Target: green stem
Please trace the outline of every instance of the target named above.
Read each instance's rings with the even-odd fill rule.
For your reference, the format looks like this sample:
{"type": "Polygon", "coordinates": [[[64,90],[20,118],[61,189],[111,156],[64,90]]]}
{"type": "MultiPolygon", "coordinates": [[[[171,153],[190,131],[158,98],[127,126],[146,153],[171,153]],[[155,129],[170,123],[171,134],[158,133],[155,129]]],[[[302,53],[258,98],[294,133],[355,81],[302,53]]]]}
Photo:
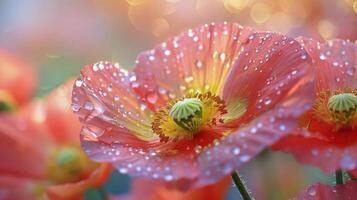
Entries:
{"type": "Polygon", "coordinates": [[[246,187],[242,179],[238,173],[237,171],[234,171],[231,176],[232,176],[232,178],[235,184],[241,195],[243,200],[251,200],[253,199],[250,195],[247,188],[246,187]]]}
{"type": "Polygon", "coordinates": [[[343,174],[342,170],[338,170],[335,172],[336,180],[336,184],[344,184],[343,175],[343,174]]]}

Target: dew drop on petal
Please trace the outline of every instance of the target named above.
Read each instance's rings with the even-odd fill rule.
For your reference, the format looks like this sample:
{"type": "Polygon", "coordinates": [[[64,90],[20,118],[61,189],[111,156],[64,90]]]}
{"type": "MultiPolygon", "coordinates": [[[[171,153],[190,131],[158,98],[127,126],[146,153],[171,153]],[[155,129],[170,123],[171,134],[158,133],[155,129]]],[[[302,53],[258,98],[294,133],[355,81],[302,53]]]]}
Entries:
{"type": "Polygon", "coordinates": [[[125,168],[119,168],[119,172],[123,174],[125,174],[129,171],[125,168]]]}
{"type": "Polygon", "coordinates": [[[73,103],[71,106],[71,107],[74,112],[78,112],[80,110],[80,106],[77,104],[73,103]]]}
{"type": "Polygon", "coordinates": [[[233,147],[233,153],[232,151],[233,155],[239,155],[241,150],[240,149],[239,147],[235,147],[234,149],[233,147]]]}
{"type": "Polygon", "coordinates": [[[344,154],[342,158],[340,163],[342,168],[345,169],[352,169],[356,167],[356,163],[353,157],[347,154],[344,154]]]}
{"type": "Polygon", "coordinates": [[[326,60],[327,59],[326,54],[325,56],[322,52],[319,57],[321,60],[326,60]]]}
{"type": "Polygon", "coordinates": [[[308,187],[308,194],[311,196],[315,196],[316,195],[316,191],[314,187],[310,187],[309,189],[308,187]]]}
{"type": "Polygon", "coordinates": [[[351,76],[355,74],[356,69],[353,67],[349,67],[346,72],[347,74],[351,76]]]}
{"type": "Polygon", "coordinates": [[[245,162],[249,161],[250,157],[249,155],[243,155],[239,157],[239,159],[241,162],[245,162]]]}
{"type": "Polygon", "coordinates": [[[148,94],[147,97],[147,101],[153,104],[155,104],[156,103],[158,99],[158,95],[157,94],[153,92],[153,93],[148,94]]]}
{"type": "Polygon", "coordinates": [[[81,80],[76,80],[75,84],[77,87],[81,87],[83,83],[83,81],[81,80]]]}
{"type": "Polygon", "coordinates": [[[171,175],[165,175],[164,178],[166,181],[172,181],[173,180],[173,176],[171,175]]]}

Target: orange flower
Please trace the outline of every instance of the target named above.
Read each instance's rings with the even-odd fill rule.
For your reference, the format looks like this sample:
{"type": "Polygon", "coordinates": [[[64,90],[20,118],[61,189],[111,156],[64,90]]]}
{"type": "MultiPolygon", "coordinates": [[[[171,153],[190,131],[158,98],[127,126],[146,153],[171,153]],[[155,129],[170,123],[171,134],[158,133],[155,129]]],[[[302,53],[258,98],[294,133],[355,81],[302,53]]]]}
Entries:
{"type": "Polygon", "coordinates": [[[40,198],[47,194],[50,199],[80,199],[83,192],[90,187],[98,187],[105,181],[112,167],[108,164],[98,164],[91,162],[80,148],[78,139],[79,123],[71,112],[70,105],[71,86],[74,81],[70,81],[52,92],[47,98],[33,102],[30,106],[24,108],[17,113],[0,115],[0,150],[3,154],[0,158],[0,185],[3,190],[5,195],[4,199],[33,199],[40,198]]]}
{"type": "Polygon", "coordinates": [[[81,140],[84,151],[93,159],[99,162],[112,162],[121,173],[127,173],[133,176],[164,180],[177,183],[180,188],[198,187],[214,183],[234,170],[239,169],[269,145],[275,142],[286,133],[295,128],[295,118],[310,105],[313,89],[309,75],[311,71],[311,59],[297,41],[277,33],[267,32],[257,32],[249,28],[232,23],[211,23],[187,31],[139,55],[132,73],[121,68],[118,63],[100,62],[84,67],[75,83],[72,98],[72,109],[79,117],[83,125],[81,132],[81,140]]]}
{"type": "Polygon", "coordinates": [[[36,82],[35,76],[33,68],[32,68],[4,50],[0,49],[0,110],[10,109],[15,106],[24,104],[28,101],[33,94],[36,82]]]}

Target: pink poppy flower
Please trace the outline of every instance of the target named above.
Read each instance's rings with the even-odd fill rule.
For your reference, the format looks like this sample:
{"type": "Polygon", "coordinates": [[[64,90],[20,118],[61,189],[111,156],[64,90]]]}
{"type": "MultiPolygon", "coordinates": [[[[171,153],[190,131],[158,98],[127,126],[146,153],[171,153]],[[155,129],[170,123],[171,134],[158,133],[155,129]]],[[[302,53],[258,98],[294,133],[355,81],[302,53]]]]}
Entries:
{"type": "Polygon", "coordinates": [[[0,50],[0,111],[3,109],[9,109],[16,106],[21,105],[25,103],[29,100],[33,93],[35,88],[36,82],[34,71],[34,69],[30,66],[24,63],[9,53],[1,49],[0,50]]]}
{"type": "Polygon", "coordinates": [[[168,200],[166,199],[175,200],[193,200],[191,199],[200,200],[213,199],[218,200],[223,199],[228,189],[231,181],[229,176],[224,178],[220,181],[214,184],[186,191],[181,191],[171,187],[164,182],[160,181],[154,181],[142,179],[134,179],[132,182],[132,188],[129,194],[119,196],[110,198],[112,200],[139,200],[143,199],[150,200],[168,200]]]}
{"type": "MultiPolygon", "coordinates": [[[[273,148],[279,150],[290,152],[302,163],[311,164],[318,167],[327,173],[334,172],[340,169],[345,170],[351,170],[356,169],[357,163],[357,75],[356,71],[357,65],[357,44],[351,42],[340,40],[335,40],[322,44],[312,40],[304,39],[300,39],[300,42],[309,53],[313,59],[316,70],[316,92],[317,96],[313,108],[300,116],[300,129],[294,131],[294,134],[289,135],[278,142],[273,148]]],[[[356,170],[353,175],[357,175],[356,170]]]]}
{"type": "Polygon", "coordinates": [[[311,59],[298,42],[277,33],[267,32],[259,32],[231,23],[212,23],[184,32],[180,36],[172,38],[151,50],[141,53],[138,57],[133,72],[127,72],[116,63],[100,62],[84,67],[75,83],[72,98],[72,109],[79,117],[83,125],[81,132],[82,149],[94,160],[100,162],[111,162],[121,172],[135,176],[176,182],[179,187],[201,186],[215,182],[241,167],[295,126],[294,119],[309,106],[312,87],[311,80],[307,74],[311,72],[311,59]]]}
{"type": "Polygon", "coordinates": [[[70,103],[71,91],[73,80],[57,89],[46,98],[32,103],[29,107],[21,109],[18,113],[0,115],[0,150],[2,153],[0,159],[0,185],[1,191],[0,198],[12,200],[23,199],[33,199],[44,198],[46,194],[50,199],[62,200],[75,199],[82,199],[83,192],[88,188],[100,186],[106,179],[111,171],[111,166],[108,164],[98,164],[91,161],[80,148],[78,135],[79,127],[78,121],[71,112],[70,103]],[[61,134],[53,122],[64,123],[61,129],[61,134]]]}
{"type": "Polygon", "coordinates": [[[354,200],[357,195],[357,182],[351,181],[341,185],[327,185],[320,183],[316,183],[312,185],[309,186],[296,196],[297,197],[292,198],[292,200],[342,200],[354,200]]]}

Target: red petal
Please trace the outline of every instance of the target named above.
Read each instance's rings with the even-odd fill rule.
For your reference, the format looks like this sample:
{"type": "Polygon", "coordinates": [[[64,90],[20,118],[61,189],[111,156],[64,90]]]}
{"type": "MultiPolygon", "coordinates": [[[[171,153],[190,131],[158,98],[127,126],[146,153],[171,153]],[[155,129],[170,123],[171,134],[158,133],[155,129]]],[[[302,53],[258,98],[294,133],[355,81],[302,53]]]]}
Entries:
{"type": "Polygon", "coordinates": [[[350,181],[342,185],[327,185],[319,183],[316,183],[308,187],[303,191],[296,196],[297,197],[292,198],[292,200],[354,200],[357,195],[357,182],[350,181]]]}
{"type": "Polygon", "coordinates": [[[306,164],[310,164],[318,167],[327,173],[335,172],[337,169],[350,170],[357,168],[357,145],[342,147],[337,146],[330,142],[322,139],[311,136],[307,133],[306,136],[302,135],[294,135],[286,137],[281,140],[273,146],[273,149],[278,150],[282,150],[293,154],[297,160],[301,162],[306,164]]]}
{"type": "Polygon", "coordinates": [[[56,143],[60,144],[64,143],[69,144],[79,144],[79,140],[80,124],[77,116],[72,112],[71,105],[71,98],[74,79],[68,81],[64,84],[53,91],[40,103],[42,107],[44,115],[45,115],[44,120],[42,123],[45,127],[47,132],[53,136],[56,143]]]}
{"type": "Polygon", "coordinates": [[[112,199],[121,200],[134,200],[138,199],[157,200],[164,200],[168,199],[173,200],[189,200],[196,199],[194,200],[215,199],[223,199],[227,190],[229,185],[231,182],[230,176],[223,179],[215,184],[199,188],[186,191],[180,191],[173,188],[162,182],[145,180],[146,179],[134,179],[132,188],[130,194],[118,197],[112,199]]]}
{"type": "Polygon", "coordinates": [[[303,38],[298,38],[299,42],[303,45],[313,59],[316,70],[317,90],[332,90],[349,87],[350,88],[357,88],[357,75],[356,71],[357,65],[357,44],[348,41],[340,40],[333,40],[328,42],[324,44],[319,43],[315,41],[303,38]]]}
{"type": "Polygon", "coordinates": [[[23,177],[40,178],[44,178],[46,171],[46,155],[49,143],[46,137],[36,132],[33,126],[22,118],[16,116],[0,115],[0,150],[1,154],[0,163],[0,173],[10,175],[14,175],[23,177]]]}
{"type": "Polygon", "coordinates": [[[0,199],[5,200],[25,200],[23,199],[30,200],[34,200],[38,199],[38,196],[36,196],[34,188],[31,187],[33,184],[32,180],[17,177],[13,177],[6,175],[1,175],[0,178],[0,189],[1,187],[0,199]]]}
{"type": "Polygon", "coordinates": [[[83,195],[83,194],[87,189],[100,186],[106,181],[109,176],[112,169],[111,165],[107,164],[101,164],[88,178],[74,183],[69,183],[61,185],[50,186],[47,191],[48,195],[51,200],[75,200],[82,199],[83,195]]]}
{"type": "Polygon", "coordinates": [[[240,51],[244,48],[243,44],[247,39],[248,35],[254,33],[252,29],[243,27],[237,24],[229,23],[221,23],[215,24],[213,23],[209,25],[205,25],[183,33],[177,37],[172,38],[156,47],[152,50],[141,53],[138,57],[134,71],[136,75],[136,81],[131,84],[145,102],[154,110],[164,106],[168,99],[177,97],[181,97],[190,89],[208,90],[216,94],[219,94],[227,75],[234,64],[240,51]]]}
{"type": "MultiPolygon", "coordinates": [[[[299,43],[292,39],[276,33],[270,33],[258,33],[250,35],[247,41],[244,43],[232,70],[226,79],[223,92],[223,98],[226,102],[229,108],[230,104],[235,104],[245,102],[247,105],[247,110],[243,116],[239,118],[238,124],[249,121],[253,117],[257,116],[272,108],[283,101],[285,97],[294,91],[294,87],[304,84],[312,78],[312,74],[311,60],[304,49],[299,44],[299,43]]],[[[313,95],[306,95],[311,97],[313,95]]]]}
{"type": "Polygon", "coordinates": [[[111,141],[140,141],[138,138],[151,141],[154,137],[151,128],[150,116],[151,112],[137,99],[136,95],[131,89],[129,85],[130,76],[127,71],[120,68],[118,64],[112,64],[108,62],[100,62],[82,69],[80,77],[75,82],[73,90],[72,103],[72,110],[77,114],[84,125],[81,133],[86,136],[85,139],[90,140],[97,140],[102,136],[111,141]],[[114,131],[117,134],[111,135],[114,131]]]}
{"type": "MultiPolygon", "coordinates": [[[[0,49],[0,94],[3,92],[10,94],[10,98],[13,98],[15,104],[22,104],[29,100],[33,93],[36,85],[36,80],[33,68],[22,62],[17,58],[10,54],[0,49]]],[[[0,96],[0,101],[2,100],[0,96]]]]}

